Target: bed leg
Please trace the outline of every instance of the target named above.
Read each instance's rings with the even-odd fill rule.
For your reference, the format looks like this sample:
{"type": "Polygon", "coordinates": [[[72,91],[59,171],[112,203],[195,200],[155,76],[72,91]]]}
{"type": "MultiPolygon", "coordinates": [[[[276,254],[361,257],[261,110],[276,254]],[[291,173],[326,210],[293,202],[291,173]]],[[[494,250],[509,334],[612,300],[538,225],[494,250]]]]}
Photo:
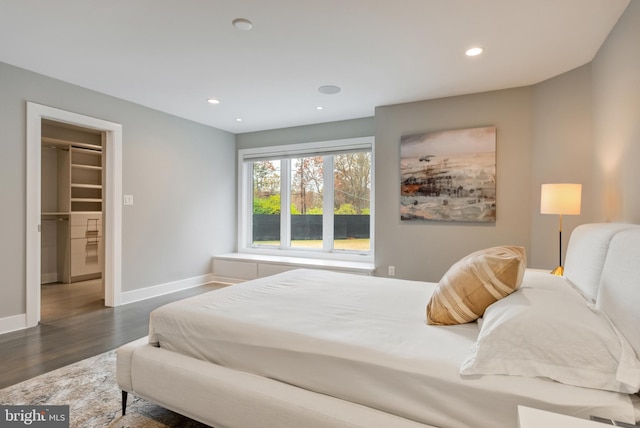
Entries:
{"type": "Polygon", "coordinates": [[[127,391],[122,390],[122,415],[124,416],[126,413],[127,398],[128,394],[127,391]]]}

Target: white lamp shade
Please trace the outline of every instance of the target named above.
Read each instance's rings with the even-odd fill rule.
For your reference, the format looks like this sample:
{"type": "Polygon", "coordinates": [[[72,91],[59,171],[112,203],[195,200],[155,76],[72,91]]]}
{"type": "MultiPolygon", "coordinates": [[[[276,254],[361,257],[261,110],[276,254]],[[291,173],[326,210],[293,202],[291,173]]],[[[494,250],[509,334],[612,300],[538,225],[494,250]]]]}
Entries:
{"type": "Polygon", "coordinates": [[[582,185],[569,183],[557,183],[555,184],[542,184],[541,193],[541,206],[540,213],[545,214],[580,215],[581,206],[581,193],[582,185]]]}

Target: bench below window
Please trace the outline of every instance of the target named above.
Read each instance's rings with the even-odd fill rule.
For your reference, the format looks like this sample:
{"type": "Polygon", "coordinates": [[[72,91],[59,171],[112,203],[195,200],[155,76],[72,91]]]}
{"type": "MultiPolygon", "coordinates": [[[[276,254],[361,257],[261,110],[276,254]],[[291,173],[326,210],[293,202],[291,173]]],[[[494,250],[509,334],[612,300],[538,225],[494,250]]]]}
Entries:
{"type": "Polygon", "coordinates": [[[330,270],[334,271],[372,276],[375,268],[373,263],[343,261],[310,258],[288,257],[237,253],[214,256],[212,269],[216,281],[233,283],[267,276],[299,268],[330,270]]]}

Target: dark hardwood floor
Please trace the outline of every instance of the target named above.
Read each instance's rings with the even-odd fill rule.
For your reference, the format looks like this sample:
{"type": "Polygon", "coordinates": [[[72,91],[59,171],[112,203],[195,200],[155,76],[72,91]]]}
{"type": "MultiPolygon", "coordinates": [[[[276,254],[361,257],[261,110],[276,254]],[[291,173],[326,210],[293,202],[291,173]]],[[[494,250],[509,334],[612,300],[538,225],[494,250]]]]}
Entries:
{"type": "Polygon", "coordinates": [[[36,327],[0,335],[0,389],[41,374],[110,350],[148,334],[148,321],[150,312],[162,305],[223,287],[223,284],[212,283],[182,291],[113,308],[104,307],[101,298],[94,293],[101,293],[99,287],[93,286],[94,292],[86,288],[82,290],[85,298],[69,299],[70,294],[77,291],[73,284],[62,284],[60,289],[46,288],[55,286],[43,286],[42,321],[36,327]]]}

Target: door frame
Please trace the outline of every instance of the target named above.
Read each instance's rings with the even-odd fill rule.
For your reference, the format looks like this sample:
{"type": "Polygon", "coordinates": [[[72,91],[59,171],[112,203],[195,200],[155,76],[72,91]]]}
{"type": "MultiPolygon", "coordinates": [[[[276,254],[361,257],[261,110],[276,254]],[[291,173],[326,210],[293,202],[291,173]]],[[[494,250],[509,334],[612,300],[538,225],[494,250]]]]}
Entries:
{"type": "Polygon", "coordinates": [[[105,202],[105,230],[104,265],[105,305],[113,307],[121,305],[122,235],[122,152],[122,124],[107,121],[27,101],[26,155],[27,159],[26,198],[26,320],[27,327],[36,326],[40,320],[41,312],[41,127],[42,119],[48,119],[105,132],[105,157],[106,161],[104,198],[105,202]]]}

